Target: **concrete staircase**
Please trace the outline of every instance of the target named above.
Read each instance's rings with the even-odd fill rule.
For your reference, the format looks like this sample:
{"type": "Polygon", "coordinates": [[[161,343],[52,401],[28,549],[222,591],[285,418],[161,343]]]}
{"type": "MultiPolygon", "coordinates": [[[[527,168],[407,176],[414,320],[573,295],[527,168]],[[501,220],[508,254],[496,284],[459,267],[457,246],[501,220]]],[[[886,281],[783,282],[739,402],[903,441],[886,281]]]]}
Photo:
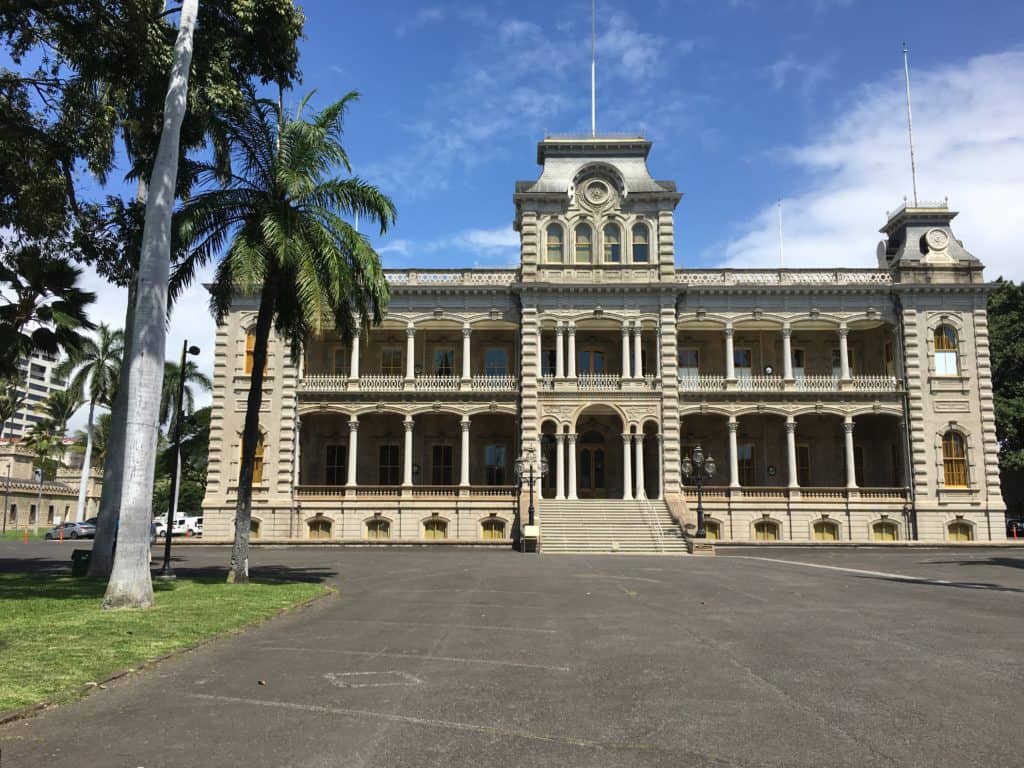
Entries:
{"type": "Polygon", "coordinates": [[[542,553],[686,554],[686,544],[665,503],[659,499],[642,501],[594,499],[570,501],[557,501],[545,499],[540,506],[539,518],[542,553]]]}

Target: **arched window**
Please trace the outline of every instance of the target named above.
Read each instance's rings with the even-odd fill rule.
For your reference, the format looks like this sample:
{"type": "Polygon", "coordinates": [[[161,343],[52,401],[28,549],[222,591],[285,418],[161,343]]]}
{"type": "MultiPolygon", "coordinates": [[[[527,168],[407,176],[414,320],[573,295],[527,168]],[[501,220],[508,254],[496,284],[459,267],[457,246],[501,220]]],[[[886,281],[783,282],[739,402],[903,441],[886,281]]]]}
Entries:
{"type": "Polygon", "coordinates": [[[424,534],[426,539],[431,540],[439,540],[447,538],[448,528],[446,521],[438,519],[431,519],[424,522],[424,534]]]}
{"type": "Polygon", "coordinates": [[[258,519],[250,518],[250,538],[256,539],[260,538],[261,530],[261,523],[258,519]]]}
{"type": "Polygon", "coordinates": [[[776,541],[780,539],[780,533],[778,523],[768,520],[761,520],[754,523],[755,537],[756,541],[776,541]]]}
{"type": "Polygon", "coordinates": [[[898,529],[895,523],[887,521],[881,521],[873,524],[871,528],[871,537],[873,541],[888,542],[895,542],[898,538],[898,529]]]}
{"type": "Polygon", "coordinates": [[[331,537],[331,521],[325,518],[314,518],[307,523],[308,531],[308,537],[311,539],[326,539],[331,537]]]}
{"type": "Polygon", "coordinates": [[[942,436],[942,449],[944,480],[944,486],[952,488],[965,488],[968,484],[968,479],[966,447],[963,435],[950,429],[942,436]]]}
{"type": "Polygon", "coordinates": [[[959,542],[968,542],[973,540],[973,528],[969,523],[959,520],[953,522],[948,525],[948,537],[950,541],[959,542]]]}
{"type": "Polygon", "coordinates": [[[647,263],[650,259],[650,243],[649,230],[647,226],[643,224],[635,224],[632,229],[632,259],[634,263],[647,263]]]}
{"type": "Polygon", "coordinates": [[[815,541],[839,541],[839,531],[838,526],[835,522],[828,520],[820,520],[813,523],[813,535],[815,541]]]}
{"type": "Polygon", "coordinates": [[[553,263],[561,263],[563,260],[563,230],[561,226],[557,224],[550,224],[547,228],[546,232],[547,244],[547,261],[553,263]]]}
{"type": "Polygon", "coordinates": [[[618,225],[614,224],[609,224],[604,227],[603,234],[603,258],[605,263],[621,263],[621,231],[618,225]]]}
{"type": "Polygon", "coordinates": [[[390,521],[382,518],[375,518],[367,522],[367,539],[386,539],[390,538],[390,521]]]}
{"type": "Polygon", "coordinates": [[[721,539],[721,527],[719,522],[705,519],[705,531],[707,540],[717,541],[721,539]]]}
{"type": "Polygon", "coordinates": [[[486,540],[496,540],[505,538],[505,521],[497,518],[488,518],[482,522],[482,537],[486,540]]]}
{"type": "MultiPolygon", "coordinates": [[[[264,434],[260,432],[257,441],[253,465],[253,484],[256,485],[262,484],[264,472],[264,434]]],[[[240,456],[241,454],[241,446],[240,448],[240,456]]]]}
{"type": "Polygon", "coordinates": [[[939,376],[958,376],[958,343],[956,331],[950,326],[945,324],[937,327],[934,333],[935,363],[935,373],[939,376]]]}
{"type": "Polygon", "coordinates": [[[575,230],[575,263],[592,263],[592,245],[593,235],[592,228],[586,224],[579,224],[575,230]]]}

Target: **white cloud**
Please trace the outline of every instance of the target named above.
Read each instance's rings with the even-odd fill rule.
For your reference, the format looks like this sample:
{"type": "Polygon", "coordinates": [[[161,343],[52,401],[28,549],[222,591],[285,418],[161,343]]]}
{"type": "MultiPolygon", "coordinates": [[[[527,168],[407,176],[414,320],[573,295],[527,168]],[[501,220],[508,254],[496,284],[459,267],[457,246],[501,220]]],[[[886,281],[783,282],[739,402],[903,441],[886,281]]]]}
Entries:
{"type": "MultiPolygon", "coordinates": [[[[952,225],[966,248],[985,262],[990,280],[1000,275],[1019,280],[1024,276],[1024,263],[1019,257],[1018,223],[1022,218],[1024,194],[1024,51],[1008,51],[912,74],[915,137],[920,200],[950,198],[950,207],[963,212],[952,225]]],[[[875,249],[887,209],[895,209],[911,191],[902,73],[897,72],[889,79],[860,88],[822,136],[802,146],[779,149],[773,156],[780,163],[779,176],[791,175],[794,168],[805,173],[809,182],[784,200],[786,266],[844,265],[866,267],[875,265],[875,249]]],[[[706,259],[732,267],[775,266],[778,261],[777,210],[773,199],[730,241],[704,255],[706,259]]]]}
{"type": "MultiPolygon", "coordinates": [[[[474,228],[463,230],[453,234],[418,244],[408,240],[395,240],[387,242],[377,248],[378,253],[386,258],[388,268],[430,267],[431,262],[437,263],[436,255],[456,251],[473,257],[473,266],[504,266],[518,261],[519,236],[510,225],[490,229],[474,228]]],[[[464,257],[458,263],[465,264],[464,257]]]]}

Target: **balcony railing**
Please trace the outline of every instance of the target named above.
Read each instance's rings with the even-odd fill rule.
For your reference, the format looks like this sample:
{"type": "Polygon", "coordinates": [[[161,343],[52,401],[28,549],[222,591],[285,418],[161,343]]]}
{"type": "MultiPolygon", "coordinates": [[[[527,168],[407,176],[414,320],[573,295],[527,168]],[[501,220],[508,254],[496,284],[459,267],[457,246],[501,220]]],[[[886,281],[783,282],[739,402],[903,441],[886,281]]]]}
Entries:
{"type": "Polygon", "coordinates": [[[621,385],[621,376],[610,374],[588,374],[578,375],[577,382],[577,387],[581,390],[596,390],[603,391],[620,389],[621,385]]]}
{"type": "Polygon", "coordinates": [[[518,377],[511,375],[480,375],[482,376],[473,376],[471,386],[474,391],[515,391],[518,387],[518,377]]]}
{"type": "Polygon", "coordinates": [[[750,391],[765,392],[782,391],[784,388],[784,383],[782,378],[777,376],[742,376],[737,379],[736,388],[742,391],[750,391]]]}
{"type": "MultiPolygon", "coordinates": [[[[737,498],[769,501],[773,500],[834,501],[838,502],[850,499],[875,502],[901,503],[909,499],[909,488],[879,487],[852,488],[840,487],[804,487],[796,488],[765,486],[745,486],[737,488],[726,486],[703,486],[703,497],[705,501],[713,502],[737,498]]],[[[685,486],[684,491],[688,501],[696,501],[697,496],[696,489],[691,486],[685,486]]]]}
{"type": "Polygon", "coordinates": [[[467,383],[457,376],[419,375],[409,384],[402,375],[362,374],[358,379],[352,380],[342,374],[305,374],[300,382],[300,390],[304,392],[325,393],[352,391],[375,392],[399,392],[409,390],[425,392],[455,392],[465,389],[481,392],[515,392],[518,388],[518,377],[511,375],[476,375],[467,383]]]}
{"type": "Polygon", "coordinates": [[[414,380],[414,390],[421,391],[439,392],[446,391],[458,391],[460,386],[460,380],[457,376],[451,375],[419,375],[414,380]]]}
{"type": "MultiPolygon", "coordinates": [[[[844,389],[841,380],[831,375],[805,375],[796,378],[792,383],[787,383],[781,376],[741,376],[737,378],[734,385],[729,386],[724,376],[714,375],[679,375],[679,387],[681,391],[696,392],[719,392],[729,390],[752,392],[838,392],[844,389]]],[[[857,392],[898,392],[901,388],[900,380],[893,376],[881,375],[858,375],[851,378],[848,389],[857,392]]]]}
{"type": "Polygon", "coordinates": [[[516,485],[485,485],[469,486],[447,485],[415,485],[407,487],[392,485],[359,485],[353,486],[331,485],[303,485],[295,486],[296,497],[311,501],[324,501],[341,499],[386,498],[397,498],[406,495],[416,498],[420,497],[437,499],[454,498],[479,498],[483,499],[514,498],[516,491],[516,485]]]}

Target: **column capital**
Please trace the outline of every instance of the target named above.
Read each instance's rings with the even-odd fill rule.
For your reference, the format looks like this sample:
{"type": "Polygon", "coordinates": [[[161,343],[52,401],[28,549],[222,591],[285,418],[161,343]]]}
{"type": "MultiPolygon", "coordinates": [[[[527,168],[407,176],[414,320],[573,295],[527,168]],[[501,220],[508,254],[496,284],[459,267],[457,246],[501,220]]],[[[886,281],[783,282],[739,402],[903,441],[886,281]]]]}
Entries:
{"type": "Polygon", "coordinates": [[[781,333],[784,338],[790,338],[792,333],[792,329],[789,323],[787,322],[782,325],[781,333]]]}
{"type": "Polygon", "coordinates": [[[414,338],[416,331],[415,325],[409,324],[406,328],[406,332],[407,338],[414,338]]]}
{"type": "Polygon", "coordinates": [[[621,323],[621,330],[623,336],[628,336],[630,333],[630,321],[624,319],[621,323]]]}
{"type": "Polygon", "coordinates": [[[469,337],[472,332],[472,328],[469,323],[464,323],[462,329],[462,333],[464,337],[469,337]]]}
{"type": "Polygon", "coordinates": [[[564,443],[567,436],[565,433],[559,432],[554,435],[556,442],[562,442],[564,443]]]}
{"type": "Polygon", "coordinates": [[[726,337],[732,337],[734,334],[734,329],[731,323],[727,323],[724,328],[723,332],[726,337]]]}
{"type": "Polygon", "coordinates": [[[565,433],[564,437],[569,443],[574,444],[576,443],[578,436],[576,433],[565,433]]]}
{"type": "Polygon", "coordinates": [[[575,321],[566,321],[565,332],[571,335],[575,335],[576,331],[575,321]]]}
{"type": "Polygon", "coordinates": [[[463,432],[469,431],[471,424],[471,418],[467,416],[460,420],[460,426],[463,432]]]}
{"type": "Polygon", "coordinates": [[[359,421],[357,416],[351,416],[349,422],[349,426],[350,432],[357,432],[359,428],[359,421]]]}
{"type": "Polygon", "coordinates": [[[843,429],[846,434],[852,434],[854,430],[854,423],[851,417],[846,417],[843,422],[843,429]]]}
{"type": "Polygon", "coordinates": [[[785,431],[788,433],[795,433],[796,422],[794,416],[787,416],[785,422],[785,431]]]}
{"type": "Polygon", "coordinates": [[[565,332],[565,321],[556,320],[554,329],[556,334],[560,335],[565,332]]]}
{"type": "Polygon", "coordinates": [[[406,432],[411,432],[414,427],[414,420],[412,417],[408,417],[403,420],[403,425],[406,432]]]}
{"type": "Polygon", "coordinates": [[[849,330],[846,322],[841,322],[838,328],[838,335],[841,337],[847,337],[849,330]]]}
{"type": "Polygon", "coordinates": [[[728,416],[727,427],[729,432],[734,433],[738,431],[738,421],[737,417],[733,416],[728,416]]]}
{"type": "Polygon", "coordinates": [[[634,436],[633,433],[624,432],[623,434],[622,432],[622,438],[624,443],[629,442],[631,442],[634,436]]]}

